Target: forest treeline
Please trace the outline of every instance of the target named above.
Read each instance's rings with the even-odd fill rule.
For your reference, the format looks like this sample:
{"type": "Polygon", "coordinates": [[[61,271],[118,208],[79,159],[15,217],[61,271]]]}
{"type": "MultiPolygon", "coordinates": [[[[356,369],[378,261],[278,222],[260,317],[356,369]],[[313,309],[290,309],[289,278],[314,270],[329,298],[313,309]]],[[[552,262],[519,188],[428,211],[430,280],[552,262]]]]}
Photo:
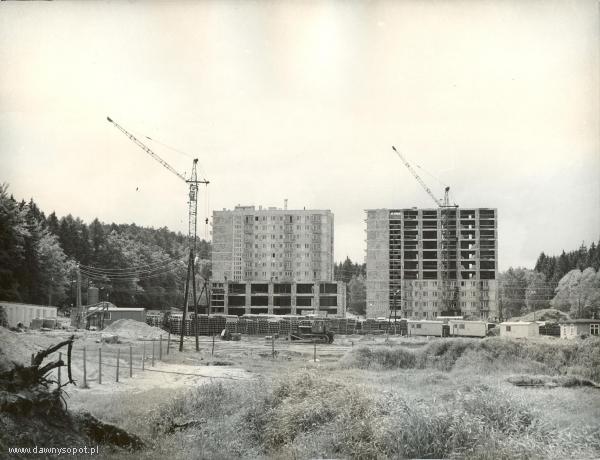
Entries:
{"type": "MultiPolygon", "coordinates": [[[[100,300],[108,300],[121,307],[163,308],[182,305],[183,300],[183,287],[187,266],[187,236],[171,231],[165,227],[157,229],[142,227],[132,224],[107,224],[95,219],[89,224],[76,217],[69,215],[58,218],[54,212],[46,216],[33,200],[17,202],[8,192],[8,185],[0,185],[0,299],[10,301],[38,304],[50,304],[68,308],[75,303],[77,264],[82,264],[82,296],[85,304],[87,288],[92,285],[99,288],[100,300]]],[[[198,261],[210,260],[210,244],[201,239],[198,244],[198,261]]],[[[205,277],[210,264],[203,264],[205,277]]]]}
{"type": "MultiPolygon", "coordinates": [[[[95,219],[89,224],[76,217],[69,215],[58,218],[54,212],[46,216],[33,200],[17,202],[8,192],[8,185],[0,185],[0,300],[71,307],[75,302],[77,264],[81,265],[83,302],[87,302],[86,293],[88,286],[99,287],[100,300],[109,300],[120,307],[141,307],[159,309],[182,305],[187,259],[187,237],[163,227],[158,229],[141,227],[134,224],[107,224],[95,219]]],[[[499,304],[503,319],[550,307],[558,308],[576,317],[587,317],[600,313],[600,241],[587,247],[582,244],[578,249],[552,256],[541,253],[533,268],[511,268],[498,274],[499,284],[499,304]]],[[[366,308],[366,264],[353,262],[347,257],[343,262],[334,264],[334,279],[347,283],[347,306],[349,311],[364,315],[366,308]]],[[[198,244],[198,273],[205,277],[210,277],[211,246],[202,239],[198,244]]]]}

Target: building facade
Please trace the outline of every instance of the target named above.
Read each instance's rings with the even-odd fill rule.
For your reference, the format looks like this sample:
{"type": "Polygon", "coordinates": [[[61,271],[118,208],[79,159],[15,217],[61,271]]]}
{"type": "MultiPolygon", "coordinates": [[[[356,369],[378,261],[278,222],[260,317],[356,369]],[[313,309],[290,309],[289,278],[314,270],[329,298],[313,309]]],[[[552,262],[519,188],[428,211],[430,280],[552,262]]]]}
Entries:
{"type": "Polygon", "coordinates": [[[236,315],[251,314],[314,314],[340,316],[345,316],[346,291],[344,283],[333,282],[334,260],[334,216],[330,210],[294,210],[248,206],[236,206],[233,210],[213,211],[211,306],[211,312],[236,315]]]}
{"type": "Polygon", "coordinates": [[[211,285],[211,313],[219,313],[240,316],[246,314],[302,315],[311,314],[326,316],[344,317],[346,308],[346,285],[342,282],[316,282],[312,283],[280,282],[215,282],[211,285]]]}
{"type": "Polygon", "coordinates": [[[497,260],[497,210],[486,208],[471,209],[453,208],[422,209],[408,208],[404,209],[377,209],[367,210],[367,317],[387,317],[394,309],[398,310],[398,316],[413,318],[433,319],[452,310],[468,317],[493,320],[498,318],[497,260]]]}
{"type": "Polygon", "coordinates": [[[247,281],[275,281],[298,282],[333,281],[333,272],[334,216],[330,210],[293,210],[247,206],[236,206],[234,210],[213,211],[212,258],[213,280],[238,282],[247,281]]]}

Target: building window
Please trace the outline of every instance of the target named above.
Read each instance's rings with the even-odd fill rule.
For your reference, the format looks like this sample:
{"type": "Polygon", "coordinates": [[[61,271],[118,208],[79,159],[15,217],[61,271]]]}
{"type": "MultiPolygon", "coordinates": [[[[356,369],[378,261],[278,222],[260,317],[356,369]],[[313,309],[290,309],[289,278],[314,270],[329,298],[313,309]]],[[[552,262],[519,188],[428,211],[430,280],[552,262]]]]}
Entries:
{"type": "Polygon", "coordinates": [[[506,325],[508,326],[506,326],[506,331],[509,332],[511,331],[511,326],[506,325]]]}
{"type": "Polygon", "coordinates": [[[600,335],[600,324],[590,324],[590,335],[596,335],[596,336],[600,335]]]}

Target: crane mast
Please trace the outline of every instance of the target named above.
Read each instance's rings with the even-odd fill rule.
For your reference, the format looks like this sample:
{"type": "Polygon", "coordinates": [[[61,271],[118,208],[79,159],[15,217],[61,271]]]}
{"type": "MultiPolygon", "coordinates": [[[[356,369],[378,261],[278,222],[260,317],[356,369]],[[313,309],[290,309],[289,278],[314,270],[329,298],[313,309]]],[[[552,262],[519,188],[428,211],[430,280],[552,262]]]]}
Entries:
{"type": "MultiPolygon", "coordinates": [[[[441,239],[439,247],[441,254],[441,263],[440,272],[442,284],[442,299],[444,306],[444,310],[443,314],[459,314],[458,302],[459,294],[459,272],[457,264],[458,244],[456,221],[456,210],[458,206],[450,203],[449,193],[450,187],[446,186],[444,190],[444,196],[443,200],[438,199],[427,185],[421,178],[402,154],[393,145],[392,148],[402,161],[407,168],[440,209],[441,225],[441,239]],[[455,276],[452,276],[452,269],[454,268],[455,276]],[[453,277],[455,281],[453,286],[452,282],[453,277]],[[454,251],[454,257],[452,257],[452,251],[454,251]],[[454,261],[454,267],[452,265],[451,261],[454,261]]],[[[401,282],[403,285],[403,269],[402,274],[401,282]]]]}
{"type": "Polygon", "coordinates": [[[192,293],[195,315],[194,320],[194,324],[196,343],[196,350],[199,351],[198,334],[198,315],[196,291],[195,270],[195,256],[197,240],[197,203],[199,184],[209,185],[209,181],[205,180],[198,180],[197,175],[197,158],[193,159],[193,164],[189,180],[180,173],[142,142],[116,122],[107,116],[107,120],[122,132],[139,147],[147,153],[164,167],[189,185],[188,200],[188,230],[189,254],[184,297],[184,310],[182,323],[179,350],[183,351],[183,339],[185,327],[185,322],[188,315],[189,297],[192,293]],[[192,288],[190,293],[190,282],[192,288]]]}

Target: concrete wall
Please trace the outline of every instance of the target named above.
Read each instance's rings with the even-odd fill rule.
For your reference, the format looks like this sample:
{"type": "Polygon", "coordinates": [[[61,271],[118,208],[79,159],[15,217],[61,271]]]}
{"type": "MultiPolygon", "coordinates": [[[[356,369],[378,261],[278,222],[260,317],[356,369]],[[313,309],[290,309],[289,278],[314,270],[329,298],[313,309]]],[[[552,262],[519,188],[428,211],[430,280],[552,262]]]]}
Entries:
{"type": "Polygon", "coordinates": [[[22,323],[24,326],[29,327],[32,319],[42,319],[57,318],[57,307],[24,304],[9,302],[0,302],[0,304],[6,313],[9,327],[16,327],[18,323],[22,323]]]}

